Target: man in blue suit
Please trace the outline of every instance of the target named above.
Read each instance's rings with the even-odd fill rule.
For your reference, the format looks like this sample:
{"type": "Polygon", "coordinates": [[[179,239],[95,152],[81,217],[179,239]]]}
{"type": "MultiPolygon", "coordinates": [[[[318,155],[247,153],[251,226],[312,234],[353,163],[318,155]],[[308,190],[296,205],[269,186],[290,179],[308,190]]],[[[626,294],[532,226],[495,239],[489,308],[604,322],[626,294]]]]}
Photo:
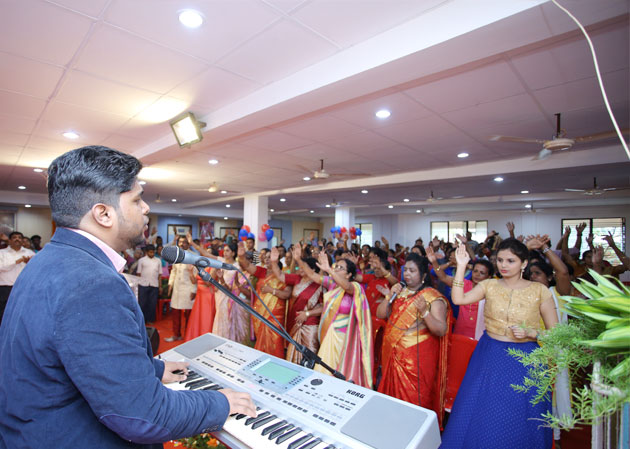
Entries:
{"type": "Polygon", "coordinates": [[[143,165],[134,157],[105,147],[92,146],[76,149],[57,158],[48,169],[48,189],[52,216],[58,227],[51,241],[27,266],[17,280],[10,296],[0,331],[0,448],[40,448],[83,447],[118,448],[158,446],[163,442],[221,428],[230,412],[257,415],[249,394],[227,390],[174,392],[161,384],[185,379],[186,364],[154,360],[146,334],[143,316],[135,297],[120,273],[125,262],[119,253],[142,242],[148,219],[149,207],[142,199],[142,188],[135,178],[143,165]]]}

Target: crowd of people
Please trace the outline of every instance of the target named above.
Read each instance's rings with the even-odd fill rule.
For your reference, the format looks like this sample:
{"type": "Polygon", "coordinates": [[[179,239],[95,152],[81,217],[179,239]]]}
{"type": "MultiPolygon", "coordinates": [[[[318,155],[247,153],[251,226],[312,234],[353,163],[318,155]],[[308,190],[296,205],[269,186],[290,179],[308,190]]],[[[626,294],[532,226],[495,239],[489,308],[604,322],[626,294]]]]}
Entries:
{"type": "MultiPolygon", "coordinates": [[[[577,226],[575,247],[567,248],[571,230],[568,226],[554,250],[547,236],[514,237],[514,223],[507,223],[508,238],[503,239],[493,230],[482,243],[474,241],[471,234],[458,235],[455,245],[434,237],[425,248],[420,237],[411,248],[396,244],[392,249],[384,236],[372,246],[351,243],[346,235],[336,235],[335,241],[315,240],[255,251],[253,238],[243,242],[214,239],[204,245],[188,236],[177,238],[177,245],[237,266],[246,277],[234,271],[207,269],[214,279],[254,307],[264,317],[285,327],[294,340],[316,353],[323,362],[358,384],[435,411],[443,425],[448,358],[459,356],[448,352],[452,332],[478,341],[444,432],[443,447],[490,447],[499,440],[509,447],[549,447],[551,435],[534,420],[551,408],[548,402],[531,407],[528,394],[516,393],[510,385],[520,383],[527,372],[517,360],[507,355],[508,348],[532,351],[541,332],[568,318],[560,309],[561,295],[576,294],[570,282],[580,277],[589,277],[588,268],[615,276],[630,268],[628,258],[617,248],[610,234],[603,238],[623,263],[614,267],[603,260],[603,248],[594,245],[592,236],[586,239],[590,247],[582,253],[580,247],[586,224],[577,226]],[[252,282],[260,300],[253,295],[247,278],[252,282]],[[510,404],[510,412],[505,414],[505,404],[510,404]]],[[[186,307],[174,302],[175,317],[181,308],[192,312],[185,329],[175,319],[173,339],[190,339],[208,331],[299,364],[303,356],[257,319],[250,319],[246,311],[197,275],[192,265],[172,270],[169,284],[186,283],[186,307]]],[[[314,369],[330,375],[329,371],[318,365],[314,369]]]]}

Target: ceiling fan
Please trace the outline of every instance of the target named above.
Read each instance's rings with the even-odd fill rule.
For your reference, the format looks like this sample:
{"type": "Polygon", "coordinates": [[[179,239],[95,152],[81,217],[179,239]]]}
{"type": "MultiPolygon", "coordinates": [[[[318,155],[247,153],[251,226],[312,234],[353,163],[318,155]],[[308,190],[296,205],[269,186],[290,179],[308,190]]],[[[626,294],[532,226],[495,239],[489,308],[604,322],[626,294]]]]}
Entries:
{"type": "Polygon", "coordinates": [[[185,189],[188,191],[206,191],[210,193],[214,193],[218,191],[219,191],[219,187],[217,183],[216,182],[212,182],[209,186],[208,188],[198,189],[185,189]]]}
{"type": "Polygon", "coordinates": [[[442,197],[435,197],[434,194],[433,190],[430,191],[430,196],[425,200],[428,202],[434,202],[442,199],[442,197]]]}
{"type": "Polygon", "coordinates": [[[593,188],[585,189],[577,189],[565,188],[564,190],[568,192],[581,192],[585,195],[593,196],[595,195],[599,195],[603,194],[608,191],[625,190],[630,189],[630,187],[616,188],[617,187],[604,188],[602,189],[598,187],[597,180],[595,176],[593,179],[593,188]]]}
{"type": "Polygon", "coordinates": [[[154,202],[157,203],[161,203],[164,201],[161,198],[159,192],[156,196],[156,198],[154,202]]]}
{"type": "Polygon", "coordinates": [[[298,165],[299,168],[310,175],[308,177],[313,179],[320,180],[327,179],[331,177],[366,177],[371,175],[367,173],[330,173],[324,169],[324,159],[320,159],[320,169],[313,171],[303,166],[298,165]]]}
{"type": "MultiPolygon", "coordinates": [[[[491,136],[489,140],[494,141],[524,143],[533,143],[542,144],[542,148],[534,160],[540,160],[548,158],[554,152],[562,151],[570,149],[575,143],[589,142],[613,137],[617,136],[615,131],[608,131],[579,137],[573,138],[568,138],[565,130],[561,128],[561,113],[556,113],[556,133],[550,140],[528,138],[514,137],[497,135],[491,136]]],[[[625,129],[620,132],[626,135],[630,129],[625,129]]]]}

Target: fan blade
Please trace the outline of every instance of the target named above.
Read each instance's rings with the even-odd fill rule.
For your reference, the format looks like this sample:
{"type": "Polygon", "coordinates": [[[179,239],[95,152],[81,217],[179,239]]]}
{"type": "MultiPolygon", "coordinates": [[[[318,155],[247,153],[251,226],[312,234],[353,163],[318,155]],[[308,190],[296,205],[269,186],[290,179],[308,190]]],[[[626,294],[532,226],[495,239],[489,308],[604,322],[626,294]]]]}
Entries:
{"type": "MultiPolygon", "coordinates": [[[[606,131],[608,132],[603,132],[585,136],[578,137],[573,139],[576,142],[588,142],[598,140],[615,137],[618,135],[615,131],[606,131]]],[[[623,134],[628,134],[630,131],[630,129],[627,128],[620,131],[623,134]]]]}
{"type": "Polygon", "coordinates": [[[563,190],[570,192],[584,192],[587,190],[583,189],[574,189],[566,188],[563,190]]]}
{"type": "Polygon", "coordinates": [[[301,165],[297,165],[295,166],[304,172],[312,176],[314,172],[314,171],[305,167],[301,165]]]}
{"type": "Polygon", "coordinates": [[[546,141],[541,139],[536,139],[516,137],[495,135],[489,137],[489,141],[511,142],[522,143],[537,143],[542,144],[546,141]]]}
{"type": "Polygon", "coordinates": [[[552,155],[552,151],[548,149],[544,148],[531,160],[542,160],[546,159],[552,155]]]}
{"type": "Polygon", "coordinates": [[[334,177],[366,177],[371,176],[371,174],[365,173],[351,173],[345,174],[340,173],[336,174],[329,174],[329,176],[334,177]]]}

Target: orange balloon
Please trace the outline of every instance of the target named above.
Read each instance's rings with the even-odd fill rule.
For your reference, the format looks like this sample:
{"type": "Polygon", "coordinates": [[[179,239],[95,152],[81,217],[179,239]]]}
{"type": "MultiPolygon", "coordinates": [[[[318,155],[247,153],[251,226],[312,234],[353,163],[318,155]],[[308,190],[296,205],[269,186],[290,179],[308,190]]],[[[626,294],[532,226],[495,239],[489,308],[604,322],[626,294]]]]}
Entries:
{"type": "Polygon", "coordinates": [[[269,229],[270,229],[270,228],[269,224],[263,224],[261,227],[262,231],[265,232],[269,229]]]}

